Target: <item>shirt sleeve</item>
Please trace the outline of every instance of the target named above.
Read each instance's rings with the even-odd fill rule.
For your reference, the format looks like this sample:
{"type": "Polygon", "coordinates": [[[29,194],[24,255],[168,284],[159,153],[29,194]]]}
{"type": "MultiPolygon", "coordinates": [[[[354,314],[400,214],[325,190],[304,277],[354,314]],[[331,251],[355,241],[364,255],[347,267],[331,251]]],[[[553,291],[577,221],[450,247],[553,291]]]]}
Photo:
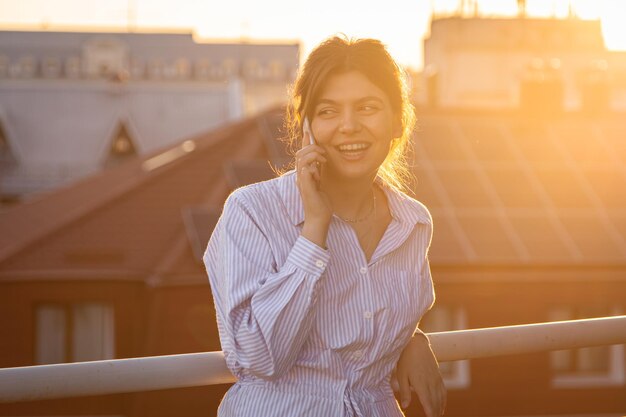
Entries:
{"type": "MultiPolygon", "coordinates": [[[[425,251],[422,265],[420,270],[418,286],[419,286],[419,304],[420,318],[430,310],[434,304],[435,300],[435,293],[428,255],[430,247],[430,243],[432,240],[432,225],[428,232],[428,244],[425,251]]],[[[422,336],[428,338],[420,328],[417,326],[412,336],[422,336]]]]}
{"type": "MultiPolygon", "coordinates": [[[[428,259],[426,256],[425,260],[425,264],[423,267],[419,282],[420,306],[420,318],[430,310],[434,304],[435,300],[435,293],[428,259]]],[[[422,336],[428,339],[427,335],[417,326],[414,331],[413,336],[422,336]]]]}
{"type": "Polygon", "coordinates": [[[311,329],[316,284],[324,272],[330,256],[328,252],[301,236],[295,242],[283,265],[276,265],[269,241],[245,203],[234,194],[226,202],[222,215],[214,231],[204,256],[204,261],[211,285],[216,310],[221,342],[229,368],[236,376],[241,369],[260,378],[269,379],[279,377],[291,368],[311,329]]]}

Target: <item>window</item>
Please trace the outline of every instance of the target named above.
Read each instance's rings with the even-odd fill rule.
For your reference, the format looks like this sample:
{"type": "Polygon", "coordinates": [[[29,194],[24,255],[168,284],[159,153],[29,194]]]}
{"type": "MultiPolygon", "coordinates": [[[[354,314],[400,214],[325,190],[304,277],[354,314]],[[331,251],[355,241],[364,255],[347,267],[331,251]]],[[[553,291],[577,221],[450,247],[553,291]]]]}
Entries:
{"type": "Polygon", "coordinates": [[[177,66],[175,62],[168,61],[163,64],[162,69],[162,74],[163,78],[170,80],[172,80],[178,78],[178,71],[177,66]]]}
{"type": "MultiPolygon", "coordinates": [[[[559,388],[568,388],[598,386],[619,386],[626,383],[626,377],[624,361],[624,345],[591,347],[569,350],[554,351],[550,352],[550,366],[552,373],[552,386],[559,388]]],[[[549,314],[549,321],[560,321],[616,315],[621,314],[619,308],[562,306],[551,310],[549,314]]]]}
{"type": "Polygon", "coordinates": [[[37,63],[34,57],[30,56],[22,56],[15,62],[9,67],[9,76],[16,78],[27,78],[34,77],[36,73],[37,67],[37,63]]]}
{"type": "Polygon", "coordinates": [[[245,78],[250,79],[257,79],[261,78],[261,67],[259,63],[256,59],[247,59],[244,64],[244,74],[245,78]]]}
{"type": "Polygon", "coordinates": [[[163,77],[165,64],[160,60],[154,60],[148,63],[148,77],[151,79],[160,79],[163,77]]]}
{"type": "Polygon", "coordinates": [[[197,79],[204,80],[208,79],[210,74],[211,64],[207,59],[201,59],[196,63],[195,68],[195,75],[197,79]]]}
{"type": "Polygon", "coordinates": [[[175,61],[176,74],[179,79],[187,79],[190,77],[191,73],[191,66],[189,60],[185,58],[180,58],[175,61]]]}
{"type": "Polygon", "coordinates": [[[284,65],[281,61],[277,60],[274,60],[270,62],[269,66],[272,79],[278,81],[283,80],[285,77],[285,73],[286,73],[284,65]]]}
{"type": "MultiPolygon", "coordinates": [[[[465,310],[461,307],[448,306],[440,304],[436,304],[424,317],[420,324],[420,329],[426,333],[459,330],[466,329],[467,323],[465,310]]],[[[446,362],[440,363],[440,370],[444,379],[445,384],[448,389],[462,389],[470,386],[470,369],[468,360],[460,360],[462,361],[446,362]]]]}
{"type": "Polygon", "coordinates": [[[238,71],[237,62],[232,59],[228,58],[224,60],[223,60],[221,64],[222,68],[224,69],[224,73],[226,77],[233,77],[237,76],[238,71]]]}
{"type": "Polygon", "coordinates": [[[81,66],[81,62],[80,57],[74,56],[66,59],[65,66],[65,72],[67,77],[75,79],[76,78],[80,78],[82,69],[81,66]]]}
{"type": "Polygon", "coordinates": [[[42,72],[44,77],[49,78],[57,78],[61,75],[62,65],[61,60],[56,57],[47,57],[43,59],[42,66],[42,72]]]}
{"type": "Polygon", "coordinates": [[[137,155],[137,151],[133,140],[125,123],[120,122],[116,130],[111,142],[109,153],[105,162],[105,166],[110,167],[118,164],[137,155]]]}
{"type": "Polygon", "coordinates": [[[111,305],[99,303],[78,303],[76,304],[42,304],[36,307],[35,317],[36,321],[35,358],[36,364],[47,364],[111,359],[115,358],[114,312],[111,305]]]}

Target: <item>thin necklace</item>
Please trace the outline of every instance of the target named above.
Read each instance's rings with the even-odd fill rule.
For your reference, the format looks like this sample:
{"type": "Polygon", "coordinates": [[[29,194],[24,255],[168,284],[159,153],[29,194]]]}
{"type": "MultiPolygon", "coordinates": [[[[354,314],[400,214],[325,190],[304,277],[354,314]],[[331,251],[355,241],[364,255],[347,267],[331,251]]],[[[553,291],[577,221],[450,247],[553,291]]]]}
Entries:
{"type": "Polygon", "coordinates": [[[376,196],[374,192],[374,189],[372,187],[372,205],[368,213],[365,215],[359,218],[353,219],[347,218],[337,215],[340,219],[346,222],[351,223],[359,223],[368,220],[372,215],[376,213],[376,196]]]}

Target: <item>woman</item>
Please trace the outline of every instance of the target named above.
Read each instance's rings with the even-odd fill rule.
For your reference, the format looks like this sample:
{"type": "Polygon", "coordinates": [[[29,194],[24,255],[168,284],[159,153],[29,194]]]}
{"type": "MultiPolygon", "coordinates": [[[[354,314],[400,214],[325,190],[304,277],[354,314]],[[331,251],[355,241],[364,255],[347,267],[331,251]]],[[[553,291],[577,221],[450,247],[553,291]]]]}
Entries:
{"type": "Polygon", "coordinates": [[[380,42],[366,39],[353,41],[335,37],[323,42],[310,54],[296,82],[287,116],[292,138],[302,144],[295,157],[295,170],[269,181],[240,188],[230,195],[209,243],[204,259],[212,288],[222,346],[228,367],[239,380],[226,394],[218,410],[219,417],[296,416],[324,417],[339,416],[384,417],[403,415],[393,395],[392,384],[398,385],[403,408],[409,405],[411,388],[416,391],[428,417],[441,415],[445,406],[445,389],[426,336],[417,329],[418,322],[435,300],[427,257],[433,226],[427,208],[402,193],[407,172],[404,157],[414,120],[401,71],[380,42]],[[311,127],[302,134],[306,118],[311,127]]]}

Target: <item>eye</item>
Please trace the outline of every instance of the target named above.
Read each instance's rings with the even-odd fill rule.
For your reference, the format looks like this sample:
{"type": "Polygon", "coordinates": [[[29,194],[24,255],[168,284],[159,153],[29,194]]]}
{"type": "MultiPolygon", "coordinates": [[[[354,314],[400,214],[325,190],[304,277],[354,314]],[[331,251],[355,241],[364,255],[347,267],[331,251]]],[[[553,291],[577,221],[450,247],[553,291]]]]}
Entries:
{"type": "Polygon", "coordinates": [[[336,111],[332,108],[322,108],[324,109],[320,109],[317,113],[318,116],[327,116],[336,113],[336,111]]]}
{"type": "Polygon", "coordinates": [[[371,104],[365,104],[361,106],[360,105],[359,110],[365,113],[373,113],[379,110],[379,108],[377,105],[371,104]]]}

